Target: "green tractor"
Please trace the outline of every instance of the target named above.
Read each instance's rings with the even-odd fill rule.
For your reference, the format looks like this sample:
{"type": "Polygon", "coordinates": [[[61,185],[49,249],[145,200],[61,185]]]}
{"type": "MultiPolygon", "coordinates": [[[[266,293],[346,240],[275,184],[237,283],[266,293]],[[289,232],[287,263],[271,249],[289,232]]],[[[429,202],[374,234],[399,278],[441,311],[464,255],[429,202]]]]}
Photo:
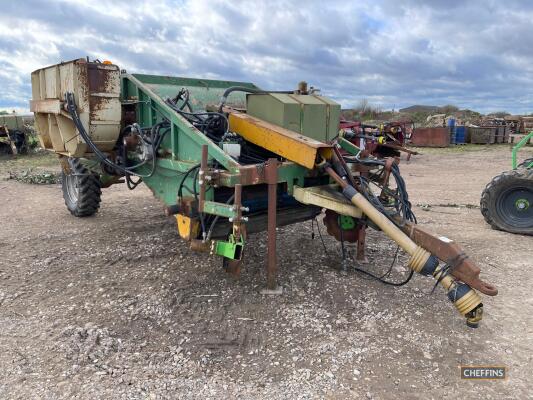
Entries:
{"type": "Polygon", "coordinates": [[[533,132],[529,132],[513,149],[512,154],[512,160],[513,170],[504,172],[493,178],[491,182],[487,185],[482,193],[480,204],[481,212],[487,223],[496,229],[518,234],[533,235],[533,158],[528,158],[519,164],[517,160],[517,154],[519,150],[528,143],[533,136],[533,132]]]}

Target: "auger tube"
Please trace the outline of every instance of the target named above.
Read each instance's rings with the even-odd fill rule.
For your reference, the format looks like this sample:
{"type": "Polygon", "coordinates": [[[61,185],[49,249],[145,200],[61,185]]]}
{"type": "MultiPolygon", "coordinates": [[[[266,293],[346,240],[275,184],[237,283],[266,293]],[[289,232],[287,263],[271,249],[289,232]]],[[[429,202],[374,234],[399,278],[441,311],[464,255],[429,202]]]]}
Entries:
{"type": "Polygon", "coordinates": [[[360,193],[337,174],[330,165],[326,164],[323,168],[343,189],[343,195],[353,204],[360,209],[371,220],[388,236],[393,240],[404,250],[411,255],[408,265],[411,269],[423,275],[432,276],[441,284],[447,292],[449,298],[460,313],[467,318],[467,325],[470,327],[477,327],[482,317],[482,306],[481,299],[474,289],[465,283],[455,281],[444,269],[439,267],[439,262],[438,258],[432,255],[425,249],[418,245],[390,220],[378,210],[360,193]]]}

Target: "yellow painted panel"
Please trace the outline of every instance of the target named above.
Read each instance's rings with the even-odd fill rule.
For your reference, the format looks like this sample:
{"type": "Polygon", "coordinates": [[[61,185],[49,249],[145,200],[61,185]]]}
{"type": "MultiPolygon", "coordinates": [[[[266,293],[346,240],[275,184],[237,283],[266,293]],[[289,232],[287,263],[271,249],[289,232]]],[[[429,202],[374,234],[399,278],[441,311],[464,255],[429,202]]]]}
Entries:
{"type": "Polygon", "coordinates": [[[190,240],[193,238],[195,238],[198,232],[198,221],[192,219],[188,217],[181,214],[177,214],[176,217],[178,232],[181,238],[185,240],[190,240]]]}
{"type": "Polygon", "coordinates": [[[324,156],[328,157],[332,154],[331,146],[322,142],[307,137],[242,113],[232,111],[229,116],[230,130],[237,133],[248,141],[253,143],[291,161],[310,169],[314,168],[318,151],[324,156]]]}

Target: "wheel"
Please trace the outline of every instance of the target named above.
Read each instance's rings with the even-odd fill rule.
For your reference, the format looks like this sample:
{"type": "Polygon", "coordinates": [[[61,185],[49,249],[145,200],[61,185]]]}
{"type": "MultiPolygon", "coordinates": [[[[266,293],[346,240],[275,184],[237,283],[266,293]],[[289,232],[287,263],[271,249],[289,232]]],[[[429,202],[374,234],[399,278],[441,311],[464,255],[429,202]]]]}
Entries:
{"type": "Polygon", "coordinates": [[[62,190],[65,203],[71,214],[77,217],[85,217],[93,215],[97,212],[101,201],[101,185],[99,177],[83,166],[79,159],[75,158],[69,158],[68,161],[70,168],[70,173],[62,172],[62,190]]]}
{"type": "Polygon", "coordinates": [[[12,132],[10,132],[10,134],[15,146],[18,154],[26,154],[27,152],[27,147],[25,134],[20,131],[16,130],[12,132]]]}
{"type": "Polygon", "coordinates": [[[13,154],[13,151],[9,143],[4,142],[0,142],[0,155],[9,155],[13,154]]]}
{"type": "Polygon", "coordinates": [[[533,169],[527,169],[522,168],[505,172],[495,178],[487,185],[482,194],[480,204],[481,208],[481,212],[485,219],[493,228],[514,233],[533,235],[533,169]]]}
{"type": "Polygon", "coordinates": [[[528,166],[533,162],[533,158],[530,158],[525,160],[516,167],[518,168],[524,168],[528,166]]]}

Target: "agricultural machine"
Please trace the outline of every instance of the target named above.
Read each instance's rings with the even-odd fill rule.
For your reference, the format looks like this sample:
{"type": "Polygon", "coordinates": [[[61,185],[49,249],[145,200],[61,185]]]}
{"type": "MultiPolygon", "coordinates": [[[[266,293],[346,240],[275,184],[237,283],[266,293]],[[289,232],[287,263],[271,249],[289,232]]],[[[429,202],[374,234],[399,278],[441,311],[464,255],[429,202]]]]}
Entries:
{"type": "Polygon", "coordinates": [[[486,222],[496,229],[519,234],[533,235],[533,158],[527,159],[518,164],[518,152],[533,136],[533,132],[531,132],[512,148],[512,170],[503,173],[493,178],[491,182],[486,186],[482,193],[480,202],[481,212],[486,222]]]}
{"type": "Polygon", "coordinates": [[[75,216],[86,217],[96,213],[100,205],[101,189],[122,182],[132,189],[143,182],[163,204],[166,214],[175,218],[179,235],[190,244],[191,249],[222,257],[225,270],[238,276],[243,264],[248,235],[266,231],[268,237],[267,290],[277,291],[276,227],[314,219],[322,214],[328,233],[341,241],[357,242],[357,258],[364,258],[366,227],[383,231],[409,255],[410,276],[415,272],[435,278],[469,326],[476,327],[481,319],[483,307],[478,291],[494,297],[498,289],[479,278],[480,270],[453,240],[431,234],[417,225],[396,158],[376,158],[370,151],[361,151],[358,134],[345,135],[346,129],[339,130],[340,105],[310,89],[301,81],[294,90],[265,91],[250,83],[125,73],[111,63],[78,59],[38,70],[31,74],[33,99],[30,103],[42,146],[58,154],[63,170],[63,195],[69,211],[75,216]]]}
{"type": "Polygon", "coordinates": [[[407,153],[407,161],[412,156],[419,153],[405,147],[406,139],[410,139],[411,135],[414,130],[414,123],[411,121],[393,121],[382,123],[379,125],[373,125],[357,121],[351,121],[341,120],[339,126],[343,133],[343,137],[357,144],[362,151],[361,156],[372,155],[380,158],[391,157],[399,157],[402,151],[407,153]]]}
{"type": "Polygon", "coordinates": [[[23,154],[27,152],[28,146],[26,135],[28,132],[27,124],[29,123],[31,118],[17,115],[0,115],[0,154],[23,154]]]}

